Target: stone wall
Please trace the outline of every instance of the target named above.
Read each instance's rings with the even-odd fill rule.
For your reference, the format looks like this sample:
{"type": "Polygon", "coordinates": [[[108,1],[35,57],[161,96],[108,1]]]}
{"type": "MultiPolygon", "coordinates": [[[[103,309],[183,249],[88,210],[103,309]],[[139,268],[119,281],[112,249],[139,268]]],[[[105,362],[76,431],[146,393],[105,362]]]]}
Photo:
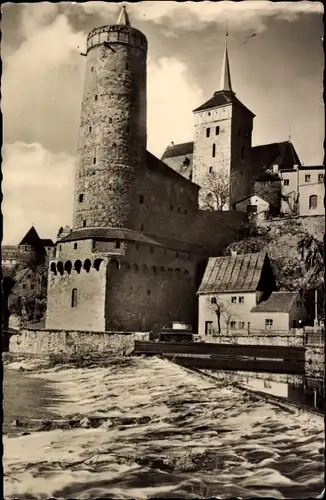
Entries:
{"type": "Polygon", "coordinates": [[[227,336],[223,336],[209,337],[209,343],[231,344],[250,345],[255,345],[288,346],[304,346],[304,339],[303,335],[299,334],[292,334],[294,335],[287,334],[283,335],[279,334],[269,334],[256,335],[248,334],[244,335],[238,334],[234,334],[227,336]]]}
{"type": "Polygon", "coordinates": [[[65,330],[41,330],[23,329],[20,334],[11,336],[9,351],[15,353],[46,354],[53,352],[67,352],[75,350],[78,346],[84,349],[90,348],[96,351],[112,351],[117,354],[128,354],[133,350],[134,340],[148,340],[149,333],[139,333],[121,334],[98,332],[75,331],[65,330]]]}
{"type": "Polygon", "coordinates": [[[314,377],[320,377],[324,378],[325,370],[325,350],[324,346],[319,344],[320,345],[307,345],[305,352],[305,367],[306,375],[314,377]]]}
{"type": "Polygon", "coordinates": [[[145,36],[137,30],[127,26],[113,26],[96,30],[89,34],[86,65],[86,74],[81,115],[78,152],[79,161],[75,179],[74,208],[74,228],[89,227],[120,227],[127,226],[132,216],[130,200],[132,195],[132,186],[138,170],[145,164],[146,146],[146,73],[147,41],[145,36]],[[112,40],[112,46],[107,46],[108,39],[112,40]]]}

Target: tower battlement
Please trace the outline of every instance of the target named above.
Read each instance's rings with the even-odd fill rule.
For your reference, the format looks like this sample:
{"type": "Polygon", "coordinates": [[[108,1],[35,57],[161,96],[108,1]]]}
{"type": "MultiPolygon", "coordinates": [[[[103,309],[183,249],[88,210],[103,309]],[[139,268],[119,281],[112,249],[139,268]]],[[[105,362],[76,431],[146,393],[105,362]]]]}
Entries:
{"type": "Polygon", "coordinates": [[[143,51],[147,51],[148,45],[146,36],[137,29],[125,24],[117,24],[115,25],[108,25],[93,29],[89,34],[87,38],[87,53],[94,47],[107,44],[111,45],[118,44],[128,45],[143,51]]]}

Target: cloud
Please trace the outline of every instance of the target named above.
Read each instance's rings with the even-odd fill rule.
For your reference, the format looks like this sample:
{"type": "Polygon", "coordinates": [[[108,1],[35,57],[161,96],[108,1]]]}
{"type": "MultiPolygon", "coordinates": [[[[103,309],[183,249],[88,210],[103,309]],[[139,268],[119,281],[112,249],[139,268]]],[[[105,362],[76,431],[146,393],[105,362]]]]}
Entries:
{"type": "Polygon", "coordinates": [[[58,15],[50,25],[44,25],[46,16],[55,13],[52,9],[43,11],[44,17],[37,15],[39,4],[33,9],[31,5],[23,17],[23,30],[27,38],[14,53],[4,59],[4,68],[2,80],[2,109],[4,117],[4,142],[12,143],[18,140],[28,143],[36,140],[48,149],[61,151],[69,145],[75,147],[77,142],[78,118],[82,93],[84,70],[78,46],[83,46],[85,37],[83,33],[73,31],[64,15],[58,15]],[[36,14],[37,18],[33,19],[32,13],[36,14]],[[39,28],[32,29],[32,25],[39,28]]]}
{"type": "Polygon", "coordinates": [[[33,223],[41,237],[50,237],[55,238],[59,227],[65,224],[71,224],[73,192],[73,183],[75,158],[65,153],[52,153],[46,150],[38,143],[27,144],[16,141],[16,143],[4,145],[2,152],[3,158],[2,172],[3,176],[3,201],[2,208],[4,220],[4,244],[17,244],[33,223]]]}
{"type": "MultiPolygon", "coordinates": [[[[204,29],[208,23],[214,23],[222,25],[224,29],[227,22],[228,28],[243,31],[253,29],[260,32],[266,28],[265,22],[271,17],[291,22],[297,20],[299,15],[310,13],[323,13],[323,2],[302,1],[298,2],[283,2],[257,1],[251,0],[242,2],[224,1],[218,2],[204,1],[200,2],[148,1],[126,4],[131,18],[143,21],[151,21],[156,24],[166,24],[171,21],[170,28],[174,30],[191,30],[198,31],[204,29]]],[[[99,14],[107,18],[108,22],[113,22],[121,6],[98,1],[94,2],[84,2],[82,6],[88,14],[99,14]]]]}
{"type": "Polygon", "coordinates": [[[163,153],[165,149],[172,141],[177,142],[185,142],[193,139],[193,121],[192,110],[200,103],[204,100],[201,89],[197,86],[189,82],[189,77],[187,68],[185,64],[175,59],[169,58],[163,58],[156,63],[150,60],[148,67],[148,103],[147,114],[148,136],[148,149],[154,154],[160,157],[163,153]]]}

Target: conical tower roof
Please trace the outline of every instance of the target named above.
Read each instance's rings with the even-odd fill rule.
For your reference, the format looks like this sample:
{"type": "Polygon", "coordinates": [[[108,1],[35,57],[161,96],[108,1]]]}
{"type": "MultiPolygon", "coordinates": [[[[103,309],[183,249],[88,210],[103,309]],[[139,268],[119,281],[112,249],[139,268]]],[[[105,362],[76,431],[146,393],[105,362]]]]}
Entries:
{"type": "Polygon", "coordinates": [[[228,35],[226,33],[225,45],[223,61],[222,68],[221,76],[220,85],[219,91],[228,91],[233,92],[232,88],[230,70],[229,58],[228,54],[227,41],[227,37],[228,35]]]}
{"type": "Polygon", "coordinates": [[[123,6],[119,14],[116,24],[119,25],[123,25],[130,26],[130,20],[125,6],[123,6]]]}

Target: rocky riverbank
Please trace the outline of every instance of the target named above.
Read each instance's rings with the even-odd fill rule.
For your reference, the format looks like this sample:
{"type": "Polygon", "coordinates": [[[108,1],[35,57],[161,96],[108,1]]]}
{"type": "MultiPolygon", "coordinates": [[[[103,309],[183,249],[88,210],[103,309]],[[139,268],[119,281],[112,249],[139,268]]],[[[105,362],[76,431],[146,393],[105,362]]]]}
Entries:
{"type": "Polygon", "coordinates": [[[33,369],[33,377],[41,377],[51,381],[62,396],[55,420],[40,423],[38,431],[25,436],[4,438],[5,499],[25,499],[32,495],[36,499],[73,497],[83,500],[104,496],[121,499],[133,498],[142,499],[160,497],[168,498],[243,497],[305,498],[318,495],[323,488],[324,460],[324,418],[299,410],[294,414],[220,382],[208,381],[162,359],[121,358],[114,361],[107,361],[107,365],[80,368],[56,366],[47,369],[44,359],[39,369],[34,360],[16,361],[8,366],[15,368],[33,369]]]}

